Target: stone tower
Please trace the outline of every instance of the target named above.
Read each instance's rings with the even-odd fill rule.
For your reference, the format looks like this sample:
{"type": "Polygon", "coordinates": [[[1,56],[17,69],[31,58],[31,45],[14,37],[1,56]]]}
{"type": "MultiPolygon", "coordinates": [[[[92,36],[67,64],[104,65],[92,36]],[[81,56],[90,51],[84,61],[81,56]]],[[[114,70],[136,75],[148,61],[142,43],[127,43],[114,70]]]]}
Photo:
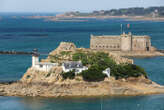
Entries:
{"type": "Polygon", "coordinates": [[[127,34],[125,34],[125,31],[121,36],[121,51],[132,51],[132,34],[131,33],[127,34]]]}
{"type": "Polygon", "coordinates": [[[39,55],[36,48],[35,50],[34,48],[32,56],[32,67],[34,67],[38,62],[39,64],[39,55]]]}

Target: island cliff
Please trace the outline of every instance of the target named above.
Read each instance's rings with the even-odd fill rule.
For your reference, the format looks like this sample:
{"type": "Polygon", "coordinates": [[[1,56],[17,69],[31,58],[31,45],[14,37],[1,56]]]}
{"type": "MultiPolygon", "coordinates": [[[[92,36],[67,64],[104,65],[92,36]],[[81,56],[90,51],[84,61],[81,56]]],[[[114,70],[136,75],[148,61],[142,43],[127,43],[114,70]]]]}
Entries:
{"type": "MultiPolygon", "coordinates": [[[[91,55],[93,58],[92,54],[97,56],[97,54],[94,53],[98,52],[93,50],[82,48],[76,48],[76,46],[72,43],[70,43],[62,42],[58,48],[51,52],[47,58],[42,60],[41,59],[42,64],[46,62],[56,62],[60,65],[58,65],[54,67],[49,71],[41,71],[36,69],[38,68],[30,67],[21,79],[20,81],[14,83],[8,84],[0,84],[0,95],[11,96],[30,96],[53,97],[76,97],[87,96],[85,97],[94,96],[107,96],[130,95],[140,95],[155,94],[164,93],[164,86],[161,86],[152,81],[148,79],[146,75],[142,69],[134,70],[135,74],[131,73],[121,73],[118,68],[116,68],[118,74],[115,74],[115,71],[111,71],[111,77],[107,77],[103,76],[103,80],[97,81],[89,81],[85,79],[86,77],[82,75],[77,75],[72,78],[63,78],[63,74],[62,66],[60,66],[64,61],[76,59],[73,57],[78,54],[76,53],[79,52],[84,53],[87,55],[91,55]],[[139,74],[138,70],[140,70],[139,74]]],[[[98,55],[104,55],[102,58],[106,58],[105,59],[110,61],[111,63],[110,64],[118,65],[117,67],[121,67],[121,70],[126,71],[123,67],[131,67],[130,65],[132,65],[134,66],[133,67],[138,68],[136,65],[135,67],[133,64],[133,60],[128,58],[120,57],[119,55],[104,51],[102,52],[104,53],[98,53],[98,55]],[[123,63],[128,65],[127,65],[119,66],[123,63]],[[108,59],[108,58],[108,57],[112,59],[108,59]],[[115,63],[112,62],[114,61],[115,63]]],[[[90,65],[90,62],[83,62],[83,59],[81,63],[86,64],[90,68],[92,68],[92,65],[90,65]]],[[[97,63],[97,61],[94,62],[97,63]]],[[[131,68],[130,71],[132,71],[131,68]]],[[[97,74],[96,71],[95,74],[97,74]]]]}

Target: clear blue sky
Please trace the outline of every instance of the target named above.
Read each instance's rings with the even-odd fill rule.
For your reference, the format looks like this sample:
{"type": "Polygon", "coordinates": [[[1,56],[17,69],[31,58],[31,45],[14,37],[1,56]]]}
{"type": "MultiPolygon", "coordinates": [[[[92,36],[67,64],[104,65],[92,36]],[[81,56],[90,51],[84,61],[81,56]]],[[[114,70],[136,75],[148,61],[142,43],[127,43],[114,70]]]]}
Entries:
{"type": "Polygon", "coordinates": [[[84,11],[103,10],[108,10],[113,8],[117,8],[136,7],[140,7],[159,6],[164,6],[164,0],[0,0],[0,12],[57,12],[76,11],[84,11]]]}

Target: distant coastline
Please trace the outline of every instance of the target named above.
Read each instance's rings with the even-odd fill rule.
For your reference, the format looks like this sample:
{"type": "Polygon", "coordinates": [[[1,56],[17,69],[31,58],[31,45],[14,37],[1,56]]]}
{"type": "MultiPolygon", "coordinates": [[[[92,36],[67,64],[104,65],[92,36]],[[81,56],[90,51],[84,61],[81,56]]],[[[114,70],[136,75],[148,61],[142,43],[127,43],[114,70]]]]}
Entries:
{"type": "MultiPolygon", "coordinates": [[[[156,17],[154,18],[146,16],[67,16],[63,15],[57,16],[41,16],[35,15],[37,16],[21,16],[21,18],[26,19],[24,18],[29,19],[44,19],[46,21],[62,22],[85,22],[89,20],[87,19],[97,19],[101,20],[108,19],[123,19],[129,21],[159,21],[164,22],[164,17],[156,17]]],[[[13,19],[17,19],[19,17],[14,16],[10,17],[13,19]]],[[[3,20],[3,15],[1,18],[0,16],[0,20],[3,20]]]]}
{"type": "Polygon", "coordinates": [[[103,10],[90,12],[86,13],[77,11],[73,12],[67,12],[62,14],[58,14],[55,16],[31,16],[27,18],[37,19],[41,19],[41,18],[52,21],[87,21],[88,18],[101,19],[107,19],[120,18],[130,20],[138,21],[138,20],[155,21],[164,21],[164,7],[151,7],[147,8],[139,7],[136,7],[132,8],[127,8],[119,9],[103,10]]]}
{"type": "Polygon", "coordinates": [[[31,16],[26,18],[35,19],[44,19],[48,21],[73,21],[82,22],[89,21],[86,19],[101,19],[99,20],[104,19],[112,19],[116,18],[128,20],[135,21],[164,21],[164,17],[158,17],[152,18],[154,17],[140,16],[69,16],[62,15],[58,16],[31,16]]]}

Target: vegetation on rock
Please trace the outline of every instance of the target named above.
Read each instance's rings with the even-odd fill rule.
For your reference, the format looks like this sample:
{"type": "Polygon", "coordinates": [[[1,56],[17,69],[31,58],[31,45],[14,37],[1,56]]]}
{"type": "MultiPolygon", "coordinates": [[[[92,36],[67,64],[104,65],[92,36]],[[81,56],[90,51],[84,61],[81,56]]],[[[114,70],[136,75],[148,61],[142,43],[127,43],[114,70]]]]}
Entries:
{"type": "Polygon", "coordinates": [[[64,79],[74,79],[75,77],[75,70],[71,71],[65,73],[62,73],[63,80],[64,79]]]}
{"type": "Polygon", "coordinates": [[[133,8],[128,8],[116,9],[106,10],[94,11],[90,13],[83,13],[76,11],[78,12],[73,12],[67,13],[64,15],[71,16],[69,15],[80,16],[124,16],[122,15],[131,16],[153,16],[151,15],[155,14],[159,16],[164,16],[164,7],[151,7],[147,8],[141,7],[135,7],[133,8]]]}
{"type": "Polygon", "coordinates": [[[88,70],[82,72],[81,74],[83,78],[83,80],[88,81],[103,81],[105,77],[108,77],[104,74],[102,74],[102,70],[97,66],[99,65],[95,65],[91,66],[88,70]]]}
{"type": "Polygon", "coordinates": [[[53,63],[58,62],[56,61],[60,60],[59,55],[49,55],[50,59],[50,62],[53,63]]]}
{"type": "Polygon", "coordinates": [[[89,81],[98,81],[102,80],[106,77],[108,77],[101,72],[107,68],[110,68],[111,70],[111,76],[113,76],[117,79],[122,78],[134,77],[145,76],[143,77],[147,78],[147,75],[143,68],[140,67],[136,65],[132,64],[116,64],[116,63],[113,59],[109,57],[107,53],[101,52],[95,52],[97,53],[92,52],[86,53],[82,52],[78,52],[74,54],[73,55],[73,60],[77,61],[81,60],[83,64],[83,65],[87,66],[91,66],[90,67],[89,69],[82,72],[81,74],[84,80],[89,81]]]}
{"type": "Polygon", "coordinates": [[[70,58],[71,52],[69,51],[63,51],[58,54],[54,55],[49,55],[50,61],[51,62],[53,63],[58,62],[62,60],[65,60],[70,58]]]}
{"type": "MultiPolygon", "coordinates": [[[[140,67],[136,65],[127,63],[127,64],[125,63],[121,64],[117,64],[113,58],[108,55],[110,54],[102,52],[83,51],[78,51],[74,52],[68,51],[62,51],[58,54],[54,55],[50,55],[49,57],[51,62],[61,62],[66,60],[81,61],[83,65],[88,67],[89,69],[84,71],[81,73],[80,74],[86,82],[87,81],[99,81],[104,80],[105,77],[108,77],[102,73],[106,68],[110,68],[111,72],[110,71],[110,75],[116,78],[116,79],[132,77],[136,77],[143,76],[146,78],[147,78],[147,75],[143,68],[140,67]]],[[[74,79],[75,77],[75,71],[69,71],[71,72],[63,73],[62,75],[63,79],[74,79]]]]}
{"type": "Polygon", "coordinates": [[[119,64],[121,65],[117,65],[115,71],[114,75],[116,79],[123,78],[134,77],[145,76],[143,77],[148,78],[147,75],[147,74],[144,70],[144,69],[139,66],[132,64],[119,64]]]}
{"type": "Polygon", "coordinates": [[[72,52],[70,51],[63,51],[59,53],[64,56],[64,55],[68,55],[72,52]]]}

